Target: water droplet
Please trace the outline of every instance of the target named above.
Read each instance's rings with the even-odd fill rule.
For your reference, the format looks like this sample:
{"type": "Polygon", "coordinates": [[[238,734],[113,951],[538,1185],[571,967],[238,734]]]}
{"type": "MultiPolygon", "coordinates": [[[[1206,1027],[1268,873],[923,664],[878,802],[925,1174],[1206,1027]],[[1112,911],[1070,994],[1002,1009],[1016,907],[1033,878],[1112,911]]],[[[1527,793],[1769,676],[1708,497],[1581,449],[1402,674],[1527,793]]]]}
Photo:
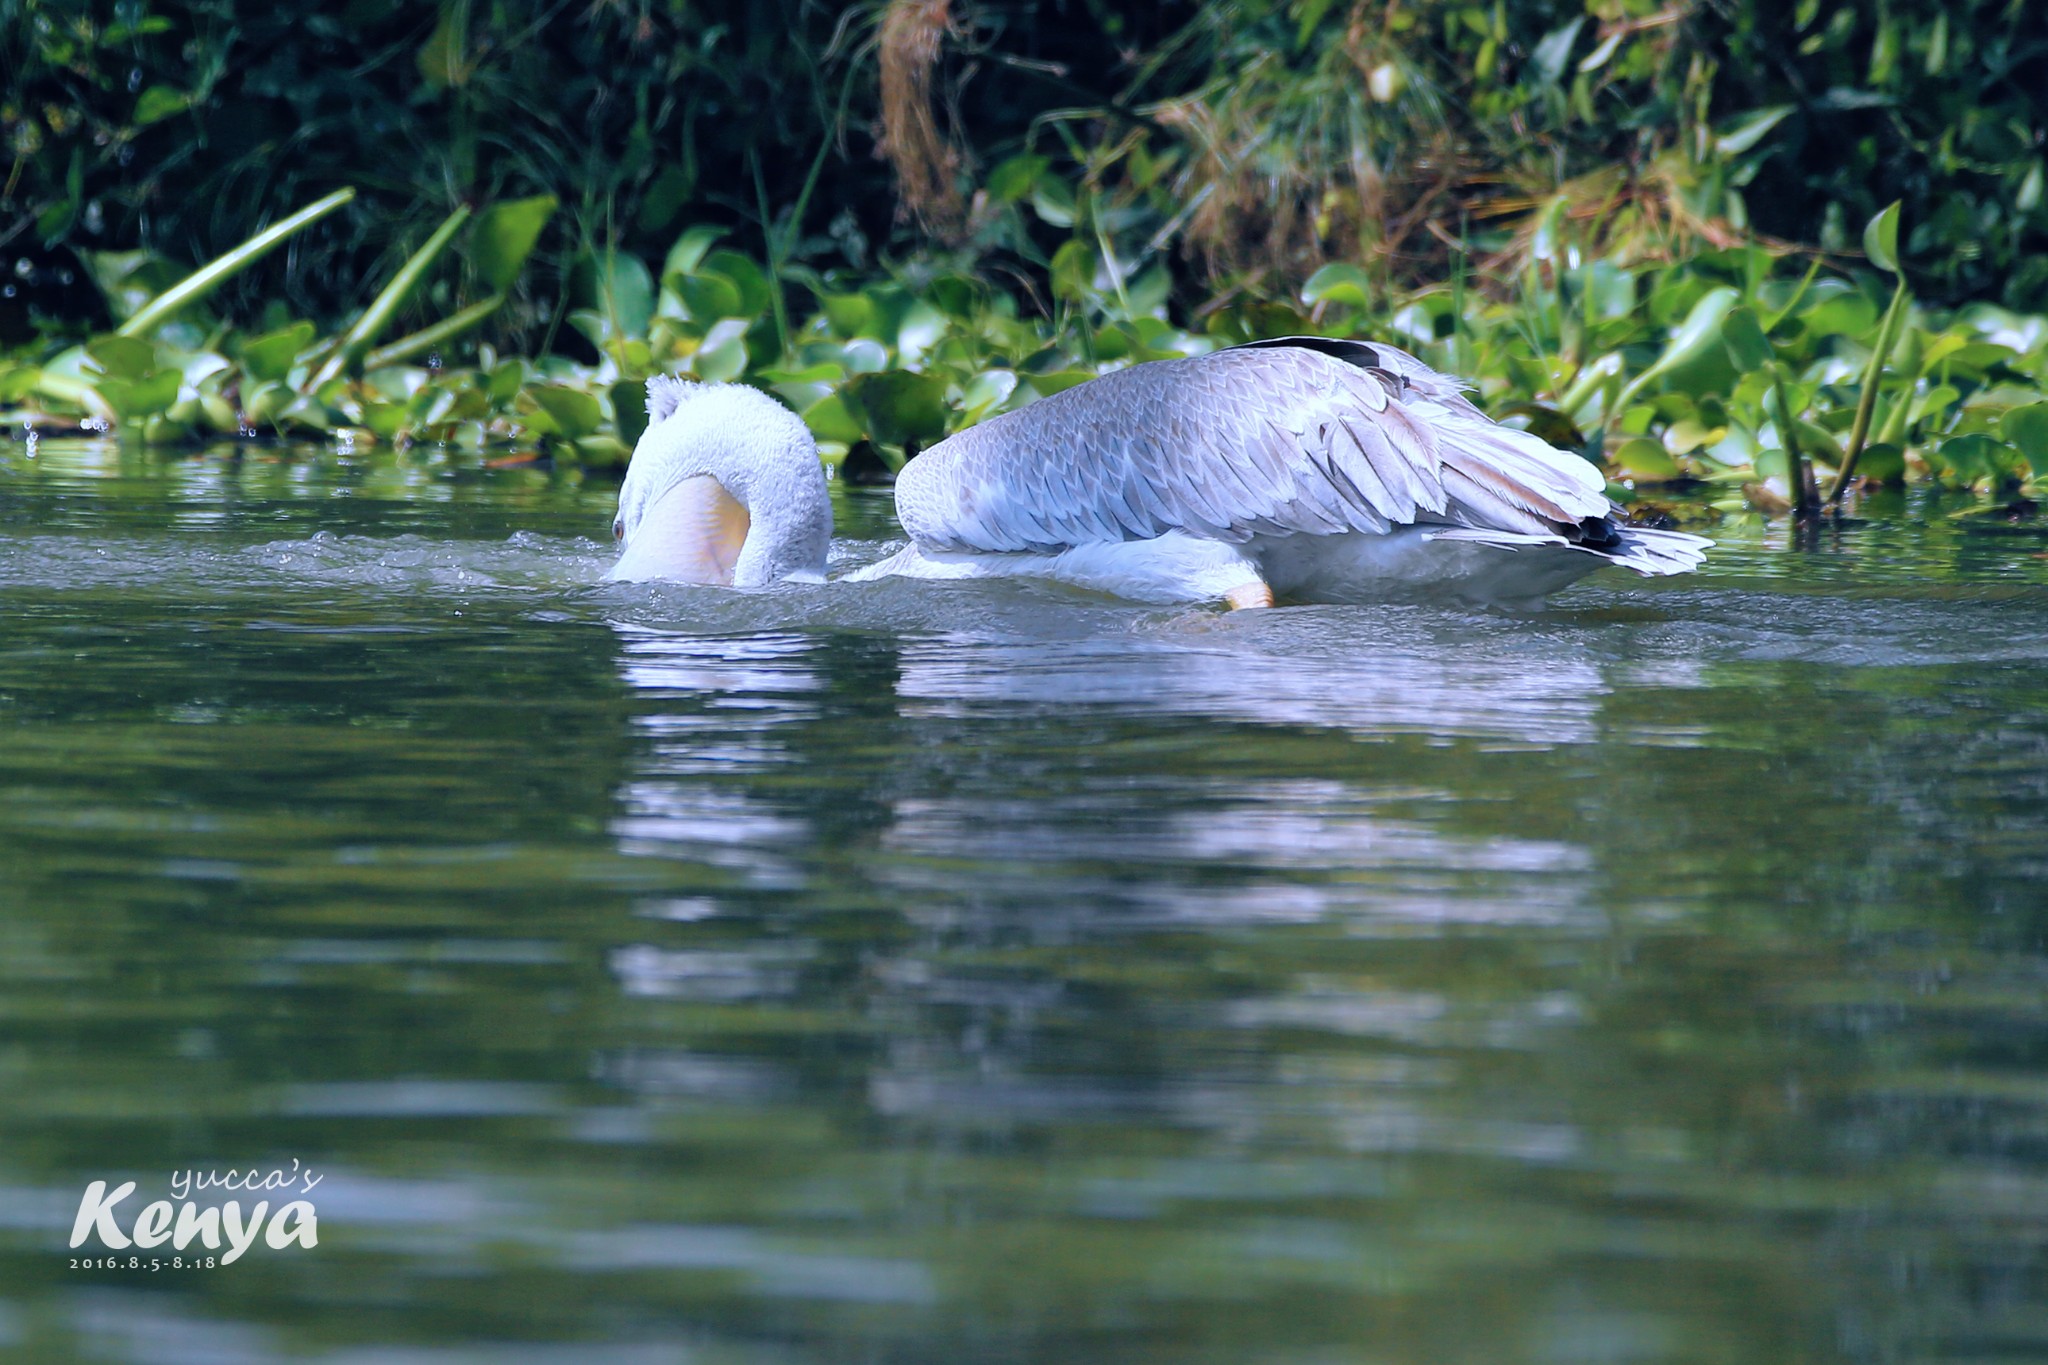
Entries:
{"type": "Polygon", "coordinates": [[[88,203],[83,216],[83,226],[88,233],[96,235],[104,231],[104,214],[101,202],[96,199],[88,203]]]}
{"type": "Polygon", "coordinates": [[[129,71],[127,83],[129,93],[135,93],[140,90],[144,79],[142,70],[138,67],[134,67],[129,71]]]}
{"type": "Polygon", "coordinates": [[[26,257],[21,257],[15,262],[14,272],[17,277],[23,280],[32,282],[37,272],[34,262],[26,257]]]}
{"type": "Polygon", "coordinates": [[[442,358],[437,351],[428,356],[428,368],[433,374],[438,374],[442,368],[442,358]]]}
{"type": "Polygon", "coordinates": [[[26,435],[26,454],[28,458],[33,459],[37,457],[40,438],[40,434],[30,427],[26,435]]]}
{"type": "Polygon", "coordinates": [[[9,284],[0,289],[0,297],[14,298],[17,294],[17,288],[13,284],[9,284]]]}
{"type": "Polygon", "coordinates": [[[73,272],[68,269],[63,269],[58,272],[58,277],[60,285],[69,286],[74,282],[74,277],[73,272]]]}
{"type": "Polygon", "coordinates": [[[118,149],[117,160],[120,165],[125,167],[133,161],[135,154],[132,144],[125,143],[118,149]]]}

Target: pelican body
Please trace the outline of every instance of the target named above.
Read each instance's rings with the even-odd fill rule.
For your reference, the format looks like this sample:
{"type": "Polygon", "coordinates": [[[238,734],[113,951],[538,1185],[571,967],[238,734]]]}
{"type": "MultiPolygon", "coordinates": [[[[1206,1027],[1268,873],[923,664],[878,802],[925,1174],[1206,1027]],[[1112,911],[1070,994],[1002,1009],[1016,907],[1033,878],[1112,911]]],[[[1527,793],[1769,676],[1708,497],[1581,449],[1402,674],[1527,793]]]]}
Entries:
{"type": "MultiPolygon", "coordinates": [[[[1489,419],[1467,400],[1459,383],[1390,345],[1318,338],[1285,338],[1119,370],[955,434],[909,462],[896,481],[896,508],[909,544],[850,579],[1042,577],[1143,602],[1271,606],[1276,599],[1337,602],[1443,596],[1494,602],[1533,602],[1608,563],[1653,576],[1695,569],[1710,542],[1701,537],[1624,525],[1591,463],[1489,419]]],[[[815,447],[802,422],[767,395],[737,386],[651,382],[650,421],[623,486],[617,531],[626,545],[613,578],[666,577],[750,587],[782,578],[822,578],[831,519],[815,447]]]]}

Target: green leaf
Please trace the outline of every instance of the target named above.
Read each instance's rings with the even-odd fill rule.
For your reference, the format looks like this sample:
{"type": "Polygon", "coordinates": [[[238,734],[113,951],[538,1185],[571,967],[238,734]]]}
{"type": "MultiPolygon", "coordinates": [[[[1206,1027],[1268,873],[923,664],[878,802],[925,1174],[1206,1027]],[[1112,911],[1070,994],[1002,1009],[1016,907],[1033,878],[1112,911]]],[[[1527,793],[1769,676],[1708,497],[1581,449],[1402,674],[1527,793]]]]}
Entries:
{"type": "Polygon", "coordinates": [[[100,381],[94,386],[107,404],[123,422],[130,422],[167,409],[177,400],[181,377],[176,369],[164,369],[140,378],[130,379],[108,378],[100,381]]]}
{"type": "Polygon", "coordinates": [[[1995,471],[1998,464],[1997,457],[2001,450],[2000,443],[1986,433],[1970,433],[1949,439],[1941,444],[1938,454],[1941,461],[1966,480],[1973,481],[1995,471]]]}
{"type": "Polygon", "coordinates": [[[719,319],[743,317],[743,303],[738,286],[728,278],[714,274],[695,274],[679,278],[675,284],[676,292],[681,298],[693,321],[709,323],[719,319]]]}
{"type": "Polygon", "coordinates": [[[803,419],[817,439],[850,445],[865,434],[860,420],[853,415],[843,397],[834,394],[821,400],[804,411],[803,419]]]}
{"type": "Polygon", "coordinates": [[[138,380],[156,369],[155,348],[149,343],[130,337],[116,334],[96,338],[85,346],[85,351],[103,375],[118,380],[138,380]]]}
{"type": "Polygon", "coordinates": [[[240,356],[243,372],[257,382],[277,382],[285,378],[298,354],[312,342],[315,330],[311,322],[299,322],[243,344],[240,356]]]}
{"type": "Polygon", "coordinates": [[[1732,310],[1723,322],[1722,339],[1731,359],[1739,371],[1746,372],[1758,370],[1770,364],[1775,357],[1775,351],[1765,334],[1759,321],[1748,307],[1732,310]]]}
{"type": "Polygon", "coordinates": [[[578,295],[590,308],[604,316],[613,326],[613,336],[620,338],[644,338],[655,309],[655,284],[645,264],[629,253],[607,251],[589,253],[575,266],[574,281],[578,295]]]}
{"type": "Polygon", "coordinates": [[[470,241],[470,257],[480,274],[494,293],[506,291],[516,278],[558,205],[556,196],[549,194],[494,204],[477,220],[470,241]]]}
{"type": "Polygon", "coordinates": [[[1051,167],[1049,158],[1033,155],[1018,155],[1010,158],[1001,163],[990,173],[986,188],[990,199],[997,203],[1013,203],[1019,201],[1032,191],[1038,180],[1051,167]]]}
{"type": "Polygon", "coordinates": [[[2000,420],[2000,433],[2006,441],[2018,449],[2036,475],[2048,475],[2048,402],[2036,402],[2009,409],[2000,420]]]}
{"type": "Polygon", "coordinates": [[[1776,125],[1794,111],[1794,105],[1778,105],[1754,111],[1738,119],[1726,130],[1716,135],[1714,147],[1721,154],[1733,156],[1748,151],[1764,138],[1776,125]]]}
{"type": "Polygon", "coordinates": [[[729,318],[719,322],[708,331],[699,348],[691,359],[691,368],[696,377],[707,382],[727,382],[738,378],[745,373],[749,360],[745,339],[748,325],[745,319],[729,318]]]}
{"type": "Polygon", "coordinates": [[[1093,291],[1097,255],[1092,245],[1079,239],[1072,239],[1054,251],[1049,270],[1051,290],[1055,297],[1071,301],[1085,300],[1093,291]]]}
{"type": "Polygon", "coordinates": [[[850,410],[865,418],[865,431],[878,441],[901,445],[913,439],[925,444],[944,436],[947,424],[944,383],[932,376],[899,369],[855,377],[841,392],[850,410]]]}
{"type": "Polygon", "coordinates": [[[598,429],[603,419],[602,409],[596,398],[580,390],[559,386],[541,386],[527,390],[534,400],[549,416],[562,434],[572,439],[588,436],[598,429]]]}
{"type": "Polygon", "coordinates": [[[461,59],[462,37],[457,26],[467,6],[447,5],[442,7],[439,22],[415,57],[417,69],[430,90],[438,92],[452,85],[460,85],[466,74],[461,59]]]}
{"type": "Polygon", "coordinates": [[[1328,301],[1362,309],[1370,306],[1372,288],[1370,279],[1359,266],[1343,262],[1332,262],[1315,271],[1303,286],[1301,292],[1303,302],[1312,306],[1328,301]]]}
{"type": "Polygon", "coordinates": [[[646,409],[646,384],[640,380],[622,380],[611,385],[609,393],[618,438],[629,447],[637,444],[648,423],[646,409]]]}
{"type": "Polygon", "coordinates": [[[1615,406],[1620,409],[1638,391],[1650,383],[1678,371],[1687,370],[1721,346],[1724,322],[1738,302],[1739,293],[1730,286],[1719,286],[1711,289],[1696,301],[1682,324],[1672,332],[1662,356],[1628,385],[1615,406]]]}
{"type": "Polygon", "coordinates": [[[138,99],[132,120],[137,127],[146,126],[172,116],[186,109],[191,103],[190,96],[169,86],[154,85],[143,91],[138,99]]]}
{"type": "Polygon", "coordinates": [[[772,292],[766,273],[752,259],[739,252],[723,250],[708,254],[702,263],[701,271],[730,280],[739,294],[741,311],[733,315],[750,318],[760,316],[769,309],[772,292]]]}
{"type": "Polygon", "coordinates": [[[978,421],[1009,398],[1018,386],[1018,377],[1013,370],[999,368],[985,371],[979,374],[964,387],[961,403],[963,420],[967,425],[978,421]]]}
{"type": "Polygon", "coordinates": [[[504,361],[491,370],[488,376],[487,395],[493,406],[500,406],[513,400],[523,385],[526,374],[525,362],[515,358],[504,361]]]}
{"type": "Polygon", "coordinates": [[[725,233],[722,228],[700,225],[686,230],[671,248],[664,261],[662,277],[663,284],[672,284],[672,277],[686,276],[695,272],[711,247],[725,233]]]}
{"type": "Polygon", "coordinates": [[[1621,443],[1610,455],[1612,462],[1638,479],[1649,480],[1668,480],[1679,475],[1679,467],[1676,461],[1660,442],[1647,437],[1635,437],[1621,443]]]}
{"type": "Polygon", "coordinates": [[[1886,484],[1895,484],[1902,481],[1905,468],[1905,451],[1900,445],[1888,442],[1878,442],[1866,446],[1861,453],[1856,472],[1861,476],[1886,484]]]}
{"type": "Polygon", "coordinates": [[[1873,264],[1889,273],[1898,274],[1899,267],[1897,250],[1900,212],[1900,203],[1895,201],[1870,220],[1864,231],[1863,242],[1865,253],[1873,264]]]}
{"type": "Polygon", "coordinates": [[[1532,55],[1534,65],[1545,84],[1556,84],[1564,71],[1579,32],[1586,18],[1582,15],[1552,32],[1538,42],[1532,55]]]}
{"type": "Polygon", "coordinates": [[[829,324],[836,335],[845,338],[858,336],[874,315],[874,304],[865,294],[853,293],[820,296],[820,302],[829,324]]]}

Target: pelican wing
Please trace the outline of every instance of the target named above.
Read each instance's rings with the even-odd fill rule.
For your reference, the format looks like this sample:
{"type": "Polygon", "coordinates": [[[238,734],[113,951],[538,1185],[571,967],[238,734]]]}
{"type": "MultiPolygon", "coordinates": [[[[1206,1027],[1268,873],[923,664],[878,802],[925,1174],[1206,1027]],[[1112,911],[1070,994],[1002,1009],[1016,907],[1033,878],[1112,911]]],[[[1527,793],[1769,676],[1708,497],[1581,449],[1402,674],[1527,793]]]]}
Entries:
{"type": "Polygon", "coordinates": [[[1084,544],[1151,538],[1172,530],[1235,543],[1263,534],[1375,533],[1419,522],[1567,538],[1602,535],[1611,506],[1593,466],[1526,433],[1494,424],[1466,400],[1458,384],[1397,349],[1377,344],[1290,338],[1117,371],[959,433],[910,462],[896,486],[899,518],[916,543],[935,550],[1052,552],[1084,544]]]}

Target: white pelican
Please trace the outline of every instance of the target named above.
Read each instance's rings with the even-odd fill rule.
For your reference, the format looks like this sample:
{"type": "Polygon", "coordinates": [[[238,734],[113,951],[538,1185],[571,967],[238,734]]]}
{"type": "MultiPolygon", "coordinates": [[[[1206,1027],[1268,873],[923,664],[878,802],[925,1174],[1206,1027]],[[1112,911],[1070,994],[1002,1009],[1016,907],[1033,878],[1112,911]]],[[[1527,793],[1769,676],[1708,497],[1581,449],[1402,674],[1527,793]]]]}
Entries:
{"type": "MultiPolygon", "coordinates": [[[[914,459],[900,473],[894,499],[909,545],[848,578],[1039,576],[1148,603],[1224,602],[1233,607],[1439,594],[1483,601],[1533,601],[1608,563],[1659,576],[1696,568],[1710,542],[1694,535],[1626,526],[1593,465],[1526,432],[1495,424],[1464,398],[1462,385],[1400,350],[1380,344],[1295,336],[1129,367],[954,434],[914,459]]],[[[783,580],[822,581],[832,526],[824,475],[807,427],[774,399],[749,387],[650,380],[649,422],[623,483],[614,534],[624,545],[611,579],[667,578],[752,588],[783,580]]]]}

